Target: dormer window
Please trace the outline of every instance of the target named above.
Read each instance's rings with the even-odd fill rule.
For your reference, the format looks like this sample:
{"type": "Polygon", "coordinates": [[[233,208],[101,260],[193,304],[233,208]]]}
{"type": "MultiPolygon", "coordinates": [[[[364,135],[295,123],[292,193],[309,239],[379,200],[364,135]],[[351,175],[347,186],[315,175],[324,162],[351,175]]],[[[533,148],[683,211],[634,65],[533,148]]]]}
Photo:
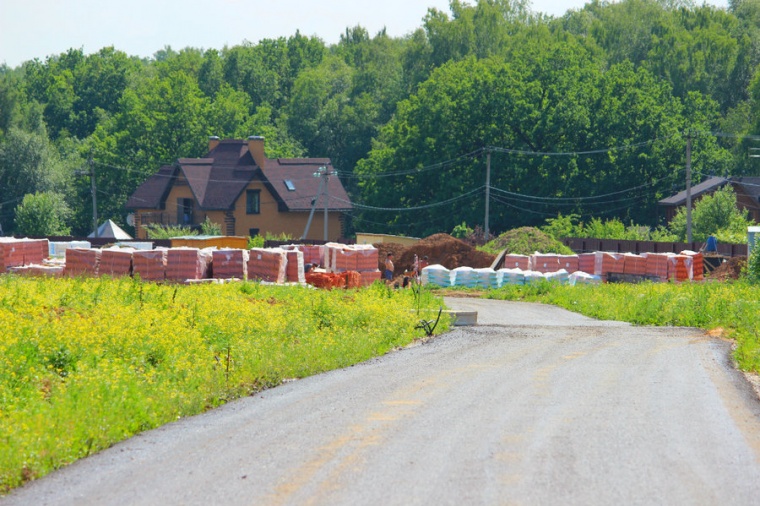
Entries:
{"type": "Polygon", "coordinates": [[[287,179],[285,180],[284,181],[285,185],[289,192],[290,191],[295,191],[296,189],[292,181],[293,180],[287,179]]]}

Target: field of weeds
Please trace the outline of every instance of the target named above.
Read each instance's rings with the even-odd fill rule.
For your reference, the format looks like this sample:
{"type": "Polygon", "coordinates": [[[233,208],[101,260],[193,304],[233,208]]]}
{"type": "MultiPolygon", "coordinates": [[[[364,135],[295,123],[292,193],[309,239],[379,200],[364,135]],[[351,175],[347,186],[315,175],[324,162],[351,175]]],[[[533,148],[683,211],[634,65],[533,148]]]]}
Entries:
{"type": "MultiPolygon", "coordinates": [[[[380,283],[364,289],[324,291],[301,287],[265,286],[253,283],[184,286],[144,283],[131,279],[34,279],[0,275],[0,493],[138,433],[208,409],[284,381],[354,364],[408,343],[425,334],[415,327],[420,318],[412,308],[437,309],[441,303],[424,290],[417,297],[412,290],[391,290],[380,283]]],[[[446,330],[449,321],[442,321],[437,331],[446,330]]]]}

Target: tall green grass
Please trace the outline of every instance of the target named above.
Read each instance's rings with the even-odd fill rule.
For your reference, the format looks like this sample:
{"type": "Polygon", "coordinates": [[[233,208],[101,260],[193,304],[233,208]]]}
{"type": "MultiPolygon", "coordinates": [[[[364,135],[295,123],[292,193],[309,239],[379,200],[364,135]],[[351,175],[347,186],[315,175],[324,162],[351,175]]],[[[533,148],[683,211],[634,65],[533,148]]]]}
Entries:
{"type": "MultiPolygon", "coordinates": [[[[185,416],[189,416],[291,378],[298,378],[363,361],[424,336],[424,331],[415,328],[420,318],[414,308],[437,309],[441,303],[427,291],[393,290],[379,283],[365,289],[325,291],[301,287],[266,286],[254,283],[191,286],[150,284],[130,279],[31,279],[0,275],[0,493],[135,434],[185,416]]],[[[449,322],[445,318],[438,331],[445,330],[449,322]]]]}
{"type": "Polygon", "coordinates": [[[721,328],[726,336],[736,340],[735,357],[740,367],[745,370],[760,373],[760,286],[740,281],[728,283],[709,282],[703,283],[662,283],[583,285],[575,286],[542,283],[532,286],[508,286],[498,290],[489,291],[485,297],[497,299],[535,301],[553,304],[598,319],[624,321],[639,325],[674,326],[690,326],[709,330],[721,328]]]}

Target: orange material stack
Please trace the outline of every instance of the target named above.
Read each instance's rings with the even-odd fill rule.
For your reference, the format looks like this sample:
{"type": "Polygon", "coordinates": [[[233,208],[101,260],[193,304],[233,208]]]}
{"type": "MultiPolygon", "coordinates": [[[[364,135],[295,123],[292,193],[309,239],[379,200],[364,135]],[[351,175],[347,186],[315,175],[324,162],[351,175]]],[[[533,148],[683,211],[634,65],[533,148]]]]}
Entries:
{"type": "MultiPolygon", "coordinates": [[[[343,248],[331,247],[327,250],[331,256],[330,269],[333,272],[357,271],[358,260],[359,254],[353,248],[347,247],[343,248]]],[[[375,269],[377,264],[375,263],[375,269]]]]}
{"type": "Polygon", "coordinates": [[[23,265],[41,264],[43,260],[48,258],[49,254],[49,243],[47,239],[29,239],[25,238],[20,240],[22,252],[23,252],[23,265]]]}
{"type": "Polygon", "coordinates": [[[668,277],[670,280],[678,282],[689,281],[693,278],[693,258],[688,255],[673,255],[668,258],[668,277]]]}
{"type": "Polygon", "coordinates": [[[249,280],[258,280],[280,284],[286,282],[286,267],[287,261],[286,250],[279,248],[273,248],[269,249],[259,248],[254,248],[249,251],[249,258],[247,264],[247,275],[249,280]]]}
{"type": "Polygon", "coordinates": [[[134,250],[131,248],[122,248],[114,247],[112,248],[106,248],[101,250],[100,262],[98,272],[99,275],[106,275],[115,277],[126,276],[130,276],[132,272],[132,258],[134,250]]]}
{"type": "Polygon", "coordinates": [[[97,249],[73,248],[65,249],[65,260],[64,275],[72,277],[83,275],[97,276],[99,271],[99,267],[101,256],[101,250],[97,249]]]}
{"type": "Polygon", "coordinates": [[[212,251],[212,265],[211,269],[213,278],[220,279],[247,279],[247,273],[248,251],[239,249],[223,249],[212,251]]]}
{"type": "Polygon", "coordinates": [[[167,249],[162,248],[151,250],[135,250],[133,253],[133,273],[139,276],[141,280],[150,281],[164,281],[166,274],[166,265],[167,249]]]}
{"type": "Polygon", "coordinates": [[[503,268],[509,269],[513,269],[518,268],[524,271],[530,270],[530,257],[526,255],[510,254],[504,255],[504,261],[503,268]]]}
{"type": "Polygon", "coordinates": [[[670,253],[645,253],[646,265],[646,274],[649,276],[655,276],[662,281],[666,281],[668,278],[668,258],[673,255],[670,253]]]}
{"type": "Polygon", "coordinates": [[[579,270],[579,259],[578,255],[558,255],[560,265],[560,269],[564,269],[569,273],[575,272],[579,270]]]}
{"type": "Polygon", "coordinates": [[[286,278],[288,282],[304,284],[305,283],[304,270],[304,256],[302,251],[296,250],[288,250],[286,253],[287,258],[286,269],[286,278]]]}
{"type": "Polygon", "coordinates": [[[353,271],[347,271],[340,274],[345,280],[345,288],[358,288],[362,286],[362,278],[359,272],[353,271]]]}
{"type": "Polygon", "coordinates": [[[578,270],[588,274],[594,274],[595,270],[596,254],[594,253],[583,253],[578,255],[579,263],[578,270]]]}
{"type": "Polygon", "coordinates": [[[624,255],[615,253],[601,252],[596,252],[594,272],[595,275],[602,277],[603,280],[606,279],[608,273],[624,273],[624,255]]]}
{"type": "Polygon", "coordinates": [[[556,272],[560,270],[560,262],[559,255],[553,254],[543,254],[538,253],[531,255],[530,262],[531,270],[543,273],[556,272]]]}
{"type": "Polygon", "coordinates": [[[311,272],[305,274],[306,283],[317,288],[331,289],[336,288],[345,288],[346,284],[346,278],[342,274],[336,273],[324,273],[320,272],[316,273],[311,272]]]}
{"type": "Polygon", "coordinates": [[[642,276],[647,275],[646,258],[642,256],[633,254],[624,254],[624,273],[626,274],[642,276]]]}
{"type": "Polygon", "coordinates": [[[693,262],[692,269],[692,280],[697,281],[704,281],[704,258],[702,252],[696,252],[688,250],[681,251],[681,255],[686,255],[691,257],[693,262]]]}
{"type": "Polygon", "coordinates": [[[209,266],[211,262],[211,251],[190,247],[178,247],[167,250],[166,279],[176,281],[195,280],[208,278],[209,266]]]}

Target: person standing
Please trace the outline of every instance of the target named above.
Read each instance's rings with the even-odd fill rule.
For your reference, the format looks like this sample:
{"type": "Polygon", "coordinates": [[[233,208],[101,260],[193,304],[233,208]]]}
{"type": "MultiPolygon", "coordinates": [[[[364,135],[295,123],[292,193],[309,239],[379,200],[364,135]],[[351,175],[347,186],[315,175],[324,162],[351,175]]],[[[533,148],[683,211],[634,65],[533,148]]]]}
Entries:
{"type": "Polygon", "coordinates": [[[391,281],[393,278],[394,265],[392,260],[393,254],[388,252],[385,263],[385,280],[391,281]]]}

